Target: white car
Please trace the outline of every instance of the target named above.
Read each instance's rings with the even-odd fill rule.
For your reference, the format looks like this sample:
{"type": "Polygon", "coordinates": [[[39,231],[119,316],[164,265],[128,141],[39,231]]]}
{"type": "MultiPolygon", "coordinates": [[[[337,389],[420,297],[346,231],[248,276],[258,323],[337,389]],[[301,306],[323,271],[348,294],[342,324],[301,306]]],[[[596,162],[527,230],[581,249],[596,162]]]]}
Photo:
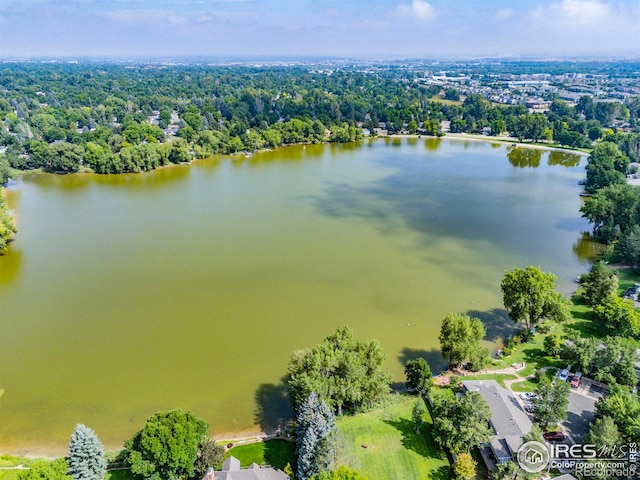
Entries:
{"type": "Polygon", "coordinates": [[[538,395],[532,392],[523,392],[525,393],[520,393],[520,398],[524,400],[531,400],[539,397],[538,396],[538,395]]]}
{"type": "Polygon", "coordinates": [[[568,369],[564,369],[558,374],[558,378],[563,381],[567,381],[569,376],[569,371],[568,369]]]}

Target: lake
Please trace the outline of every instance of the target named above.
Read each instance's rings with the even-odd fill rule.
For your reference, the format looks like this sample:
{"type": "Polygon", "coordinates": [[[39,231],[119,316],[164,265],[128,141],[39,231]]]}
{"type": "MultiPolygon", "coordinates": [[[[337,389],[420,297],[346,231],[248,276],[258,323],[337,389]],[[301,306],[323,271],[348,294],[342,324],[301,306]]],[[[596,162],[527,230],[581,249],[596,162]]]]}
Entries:
{"type": "Polygon", "coordinates": [[[480,316],[487,326],[487,345],[494,347],[514,328],[503,312],[499,285],[505,270],[532,264],[557,274],[562,290],[570,292],[575,276],[587,270],[594,247],[582,233],[590,229],[580,214],[579,180],[584,177],[584,161],[570,153],[523,149],[490,142],[393,138],[346,145],[297,146],[243,157],[220,157],[137,175],[26,175],[7,189],[7,203],[15,211],[19,232],[8,254],[0,257],[0,385],[5,391],[0,408],[0,452],[64,452],[77,422],[91,426],[107,446],[116,446],[142,426],[146,417],[161,409],[188,408],[210,423],[213,436],[236,434],[272,425],[288,414],[281,381],[293,350],[314,346],[339,325],[351,325],[358,339],[379,338],[396,381],[403,381],[402,362],[423,354],[437,372],[443,365],[437,338],[442,317],[451,311],[480,316]]]}

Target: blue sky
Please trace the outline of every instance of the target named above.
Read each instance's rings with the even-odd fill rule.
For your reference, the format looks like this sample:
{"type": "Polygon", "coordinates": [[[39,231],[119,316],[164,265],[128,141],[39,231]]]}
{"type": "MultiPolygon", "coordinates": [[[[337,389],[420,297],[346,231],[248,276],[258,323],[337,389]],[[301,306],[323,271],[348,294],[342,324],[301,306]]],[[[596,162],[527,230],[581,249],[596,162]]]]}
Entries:
{"type": "Polygon", "coordinates": [[[189,55],[212,56],[300,56],[309,55],[384,58],[392,57],[463,58],[482,56],[640,56],[640,0],[544,0],[540,1],[504,0],[299,0],[0,0],[0,57],[59,56],[166,56],[189,55]]]}

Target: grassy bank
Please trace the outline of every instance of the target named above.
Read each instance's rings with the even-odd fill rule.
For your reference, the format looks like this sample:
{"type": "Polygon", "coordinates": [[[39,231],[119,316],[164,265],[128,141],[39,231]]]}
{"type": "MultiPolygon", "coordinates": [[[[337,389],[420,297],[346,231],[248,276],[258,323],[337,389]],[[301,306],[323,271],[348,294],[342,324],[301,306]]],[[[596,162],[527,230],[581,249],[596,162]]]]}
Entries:
{"type": "Polygon", "coordinates": [[[295,456],[295,443],[285,440],[275,439],[262,442],[253,443],[234,447],[227,452],[227,458],[232,455],[240,461],[242,467],[247,467],[254,463],[261,465],[269,465],[282,471],[289,462],[293,467],[296,463],[295,456]]]}
{"type": "Polygon", "coordinates": [[[343,417],[338,420],[338,428],[346,440],[346,455],[351,467],[358,469],[371,480],[385,480],[390,478],[415,479],[446,479],[450,477],[450,466],[446,456],[431,438],[430,432],[432,421],[428,411],[423,418],[425,423],[420,434],[416,434],[411,416],[416,397],[401,397],[398,403],[371,412],[350,417],[343,417]]]}

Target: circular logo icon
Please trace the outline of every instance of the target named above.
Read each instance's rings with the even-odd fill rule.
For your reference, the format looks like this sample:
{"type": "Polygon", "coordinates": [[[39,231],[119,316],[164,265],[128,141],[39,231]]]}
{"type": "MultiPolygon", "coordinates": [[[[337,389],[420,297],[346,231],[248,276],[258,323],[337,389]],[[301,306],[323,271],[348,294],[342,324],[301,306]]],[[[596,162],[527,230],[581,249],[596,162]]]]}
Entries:
{"type": "Polygon", "coordinates": [[[541,471],[549,464],[549,453],[546,447],[542,443],[535,441],[530,441],[523,444],[518,450],[517,457],[518,462],[521,468],[527,472],[532,473],[536,473],[541,471]]]}

